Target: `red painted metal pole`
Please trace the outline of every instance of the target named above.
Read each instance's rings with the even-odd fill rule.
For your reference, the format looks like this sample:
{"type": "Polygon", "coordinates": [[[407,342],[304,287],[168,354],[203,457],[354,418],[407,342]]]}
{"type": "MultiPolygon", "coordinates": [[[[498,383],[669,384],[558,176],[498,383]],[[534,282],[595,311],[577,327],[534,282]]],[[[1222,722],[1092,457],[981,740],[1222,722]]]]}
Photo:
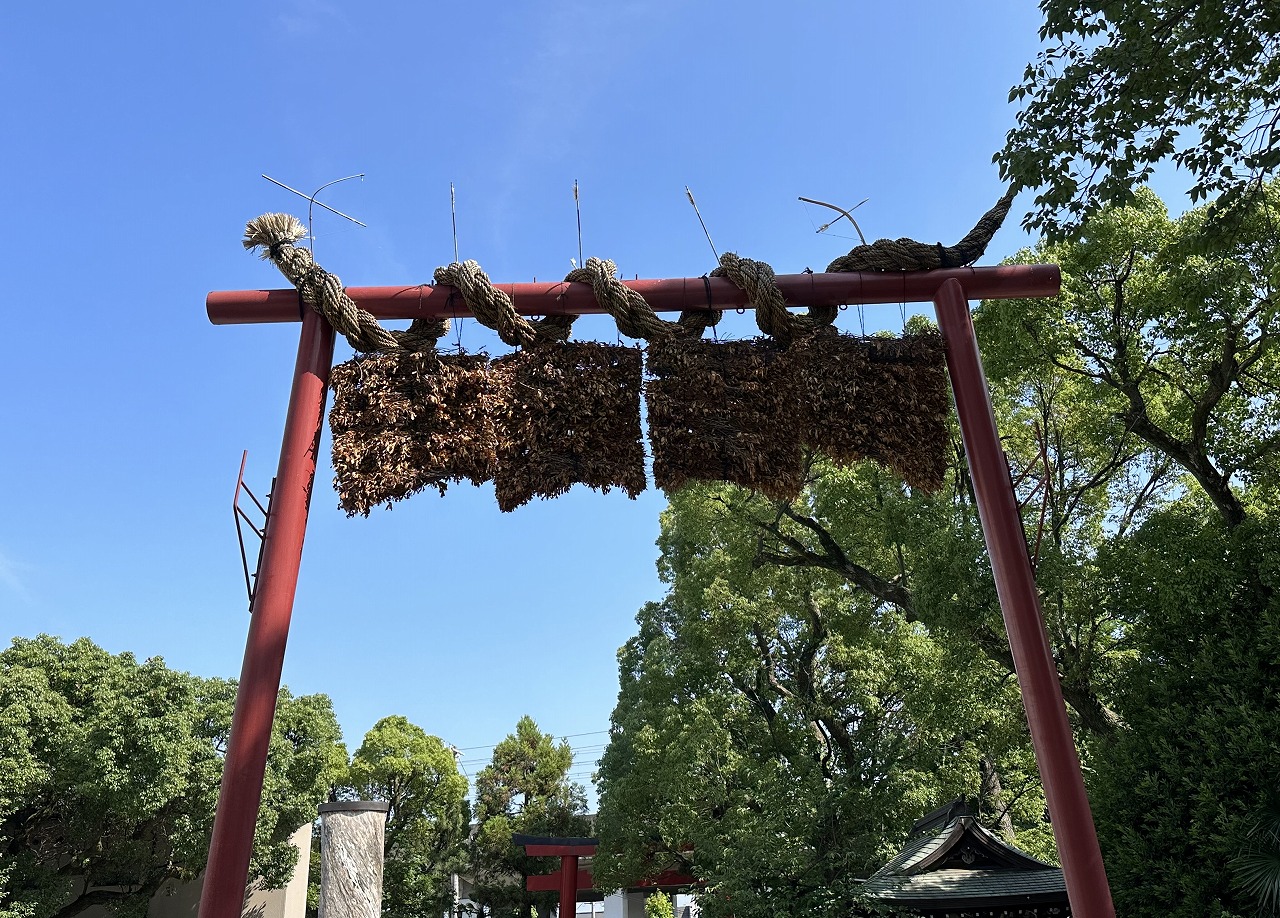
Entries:
{"type": "MultiPolygon", "coordinates": [[[[1009,265],[910,272],[806,274],[778,275],[775,281],[789,304],[830,305],[914,302],[930,302],[943,282],[958,278],[972,297],[981,298],[1027,298],[1058,295],[1061,274],[1057,265],[1009,265]]],[[[460,296],[451,286],[412,285],[393,287],[350,287],[345,290],[358,305],[379,319],[454,317],[471,315],[460,296]]],[[[747,306],[746,295],[726,279],[697,277],[624,281],[626,286],[640,293],[656,312],[688,310],[737,308],[747,306]]],[[[214,324],[242,324],[298,321],[302,315],[296,290],[214,291],[206,299],[208,316],[214,324]]],[[[531,316],[604,313],[589,284],[560,282],[494,285],[511,296],[516,312],[531,316]]]]}
{"type": "Polygon", "coordinates": [[[578,886],[578,870],[579,858],[577,854],[561,856],[560,883],[560,893],[559,918],[575,918],[578,886]]]}
{"type": "Polygon", "coordinates": [[[994,577],[1074,918],[1114,918],[1114,909],[1070,725],[1043,619],[1021,519],[1007,462],[999,438],[964,287],[955,279],[942,285],[934,298],[939,325],[947,343],[947,359],[962,435],[994,577]]]}
{"type": "Polygon", "coordinates": [[[251,619],[199,909],[199,918],[240,918],[273,721],[297,581],[314,477],[329,373],[334,351],[334,332],[328,322],[309,309],[304,315],[276,479],[273,489],[251,619]]]}

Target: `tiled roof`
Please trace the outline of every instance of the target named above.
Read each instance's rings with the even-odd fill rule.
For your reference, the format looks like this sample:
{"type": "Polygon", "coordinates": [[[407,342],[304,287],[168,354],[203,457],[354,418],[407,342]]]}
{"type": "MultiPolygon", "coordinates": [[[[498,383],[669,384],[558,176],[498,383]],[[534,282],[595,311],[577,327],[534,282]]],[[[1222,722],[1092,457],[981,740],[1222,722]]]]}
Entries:
{"type": "Polygon", "coordinates": [[[866,881],[864,891],[873,897],[890,901],[922,904],[926,901],[1009,904],[1051,901],[1060,898],[1065,902],[1065,884],[1061,870],[1039,861],[997,838],[980,826],[972,817],[962,815],[934,834],[910,839],[902,852],[866,881]],[[964,857],[973,862],[973,867],[965,866],[964,857]]]}
{"type": "Polygon", "coordinates": [[[1004,869],[960,869],[950,868],[908,877],[873,877],[863,886],[866,892],[877,897],[896,900],[952,899],[1042,898],[1055,894],[1065,895],[1065,886],[1061,869],[1053,868],[1037,871],[1024,871],[1004,869]]]}

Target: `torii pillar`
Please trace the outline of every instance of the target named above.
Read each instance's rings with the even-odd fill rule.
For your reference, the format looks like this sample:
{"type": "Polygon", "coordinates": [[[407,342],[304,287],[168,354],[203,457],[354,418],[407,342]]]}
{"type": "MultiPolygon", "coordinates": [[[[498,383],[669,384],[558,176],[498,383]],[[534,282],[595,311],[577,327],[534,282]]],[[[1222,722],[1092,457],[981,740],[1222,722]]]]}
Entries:
{"type": "Polygon", "coordinates": [[[526,888],[530,891],[558,891],[560,896],[559,905],[559,918],[575,918],[578,891],[594,889],[594,879],[591,870],[580,869],[579,858],[594,856],[598,847],[598,838],[554,838],[515,834],[513,838],[513,844],[524,848],[527,857],[560,857],[561,867],[551,874],[527,877],[526,888]]]}

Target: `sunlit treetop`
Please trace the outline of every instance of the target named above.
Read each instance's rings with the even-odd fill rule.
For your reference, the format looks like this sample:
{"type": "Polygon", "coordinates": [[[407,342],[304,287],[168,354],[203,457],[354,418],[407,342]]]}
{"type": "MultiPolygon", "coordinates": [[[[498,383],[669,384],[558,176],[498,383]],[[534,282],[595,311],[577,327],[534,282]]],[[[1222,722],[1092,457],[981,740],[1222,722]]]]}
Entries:
{"type": "Polygon", "coordinates": [[[1133,189],[1149,180],[1158,164],[1171,161],[1189,175],[1192,202],[1222,196],[1229,201],[1254,190],[1280,166],[1280,5],[1272,0],[1222,0],[1206,3],[1177,0],[1042,0],[1044,47],[1009,97],[1025,104],[1003,150],[994,155],[1003,176],[1017,187],[1037,190],[1034,207],[1023,226],[1055,238],[1068,234],[1104,204],[1126,202],[1133,189]]]}

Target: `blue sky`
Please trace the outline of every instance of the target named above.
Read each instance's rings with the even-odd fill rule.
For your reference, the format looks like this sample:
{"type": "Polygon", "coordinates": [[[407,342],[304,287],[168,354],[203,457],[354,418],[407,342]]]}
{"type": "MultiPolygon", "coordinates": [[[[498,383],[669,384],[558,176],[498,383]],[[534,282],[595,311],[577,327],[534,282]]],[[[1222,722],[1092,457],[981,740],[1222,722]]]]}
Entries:
{"type": "MultiPolygon", "coordinates": [[[[742,2],[346,3],[321,1],[10,5],[0,35],[0,76],[6,139],[0,146],[5,355],[0,364],[5,426],[0,472],[7,489],[0,525],[0,638],[44,632],[79,637],[208,676],[238,674],[248,620],[230,503],[242,449],[249,449],[249,483],[264,493],[274,472],[298,326],[212,327],[203,311],[206,291],[284,286],[276,270],[241,250],[244,221],[270,210],[305,214],[305,202],[259,178],[262,172],[307,191],[352,172],[367,176],[329,189],[322,199],[368,223],[367,230],[317,212],[316,259],[351,285],[419,283],[452,258],[448,183],[456,183],[460,251],[501,281],[560,278],[578,252],[571,184],[581,182],[584,249],[643,277],[698,276],[715,265],[683,189],[691,185],[717,247],[768,261],[782,274],[820,266],[856,242],[813,232],[832,214],[797,203],[798,195],[854,205],[865,233],[954,243],[1002,191],[991,157],[1014,120],[1007,93],[1037,49],[1038,13],[1030,2],[742,2]]],[[[651,491],[635,501],[583,491],[500,515],[490,489],[458,488],[351,521],[336,509],[328,467],[320,471],[283,678],[296,693],[328,692],[352,749],[378,717],[399,713],[465,750],[469,774],[524,713],[581,748],[580,778],[599,751],[616,694],[616,649],[632,634],[637,607],[662,595],[653,565],[662,494],[651,491]]],[[[990,264],[1028,242],[1012,218],[987,253],[990,264]]],[[[488,334],[466,321],[462,345],[501,351],[488,334]]],[[[897,308],[868,309],[869,327],[898,326],[897,308]]],[[[581,322],[582,337],[615,338],[599,318],[581,322]]],[[[751,334],[747,316],[732,331],[751,334]]]]}

